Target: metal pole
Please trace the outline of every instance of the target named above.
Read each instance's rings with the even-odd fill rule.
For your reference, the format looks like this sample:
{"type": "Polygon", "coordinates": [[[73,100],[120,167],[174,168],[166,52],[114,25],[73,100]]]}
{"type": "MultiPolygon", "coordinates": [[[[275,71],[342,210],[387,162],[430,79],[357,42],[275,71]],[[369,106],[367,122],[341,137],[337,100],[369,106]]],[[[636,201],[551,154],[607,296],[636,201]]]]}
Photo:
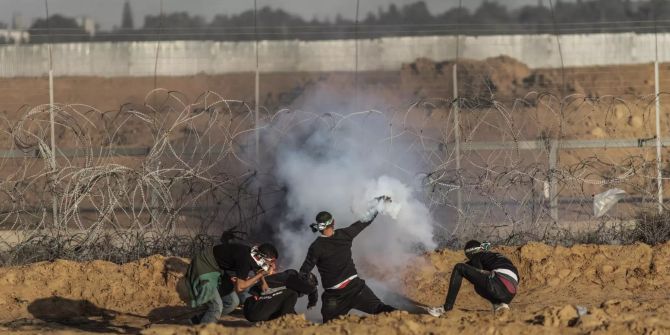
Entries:
{"type": "Polygon", "coordinates": [[[552,0],[549,0],[551,16],[554,30],[554,34],[557,44],[559,57],[560,57],[561,66],[562,88],[562,95],[567,95],[567,90],[565,72],[565,67],[562,49],[560,38],[558,32],[558,28],[554,8],[552,0]]]}
{"type": "Polygon", "coordinates": [[[550,214],[551,218],[554,222],[558,222],[558,200],[556,174],[557,162],[558,140],[551,140],[550,144],[549,153],[549,180],[550,214]]]}
{"type": "MultiPolygon", "coordinates": [[[[55,176],[56,170],[56,153],[55,134],[54,95],[53,72],[53,62],[51,36],[49,13],[48,4],[48,0],[45,0],[45,5],[47,25],[49,32],[49,37],[50,37],[48,46],[49,54],[49,98],[50,130],[50,141],[52,154],[50,160],[52,171],[51,171],[55,176]]],[[[54,226],[58,227],[58,201],[55,189],[55,181],[52,181],[53,184],[52,205],[53,222],[54,226]]]]}
{"type": "Polygon", "coordinates": [[[156,48],[155,56],[154,77],[154,89],[158,88],[157,87],[157,81],[158,65],[160,49],[160,39],[163,26],[164,9],[163,0],[160,0],[160,8],[159,25],[156,48]]]}
{"type": "MultiPolygon", "coordinates": [[[[153,83],[154,89],[157,89],[157,80],[161,42],[161,36],[163,27],[164,11],[164,4],[163,0],[160,0],[159,5],[159,27],[157,35],[157,40],[155,56],[154,73],[153,83]]],[[[158,223],[158,209],[159,203],[158,201],[160,197],[156,186],[148,185],[149,205],[149,210],[152,227],[156,227],[158,223]]],[[[151,173],[155,173],[157,174],[160,167],[160,158],[156,156],[156,161],[150,160],[149,163],[148,169],[151,173]]],[[[155,177],[154,182],[158,180],[158,177],[155,177]]],[[[174,229],[174,225],[172,225],[171,229],[174,229]]],[[[166,232],[170,235],[171,231],[166,232]]]]}
{"type": "Polygon", "coordinates": [[[50,120],[50,134],[51,150],[53,151],[53,155],[51,157],[52,163],[52,167],[55,167],[55,158],[56,154],[55,152],[56,148],[55,139],[55,127],[54,104],[54,97],[53,70],[54,69],[50,68],[49,73],[49,86],[50,120]]]}
{"type": "Polygon", "coordinates": [[[655,114],[656,128],[656,132],[657,176],[658,200],[658,206],[659,214],[663,212],[663,203],[662,160],[662,152],[660,120],[660,101],[659,74],[659,64],[657,59],[655,62],[655,95],[656,97],[655,102],[656,116],[655,114]]]}
{"type": "MultiPolygon", "coordinates": [[[[461,166],[461,160],[460,143],[461,141],[459,111],[460,113],[460,106],[458,88],[458,64],[460,44],[460,35],[458,30],[456,37],[456,59],[454,64],[452,73],[453,91],[453,98],[454,103],[453,107],[454,115],[454,133],[456,168],[460,176],[461,166]]],[[[459,184],[456,195],[457,197],[458,222],[460,223],[463,216],[462,189],[459,184]]],[[[459,13],[462,7],[462,0],[459,0],[459,13]]],[[[459,28],[457,21],[457,29],[459,28]]]]}
{"type": "MultiPolygon", "coordinates": [[[[158,186],[149,184],[148,187],[152,188],[149,193],[150,197],[149,202],[149,212],[151,217],[151,221],[152,227],[156,227],[159,222],[159,211],[158,211],[160,204],[160,196],[157,189],[158,186]]],[[[153,180],[154,184],[157,184],[159,180],[158,176],[161,164],[160,159],[156,161],[150,161],[149,169],[150,173],[155,174],[155,178],[153,180]]],[[[171,230],[174,230],[174,225],[171,225],[171,230]]],[[[173,232],[169,231],[168,234],[173,232]]]]}
{"type": "Polygon", "coordinates": [[[655,77],[655,105],[656,137],[657,159],[657,177],[658,199],[658,210],[660,215],[663,211],[663,199],[662,166],[662,156],[661,149],[662,145],[661,141],[660,118],[660,94],[659,73],[658,50],[658,34],[656,22],[656,18],[654,18],[655,50],[654,75],[655,77]]]}
{"type": "Polygon", "coordinates": [[[259,105],[259,72],[257,67],[255,75],[255,119],[254,123],[255,127],[255,150],[256,160],[259,165],[260,163],[260,131],[259,126],[260,128],[259,105]]]}
{"type": "Polygon", "coordinates": [[[254,123],[255,129],[255,148],[256,162],[260,168],[260,128],[259,105],[259,54],[257,24],[257,0],[254,0],[254,25],[255,47],[255,56],[256,60],[255,73],[255,119],[254,123]]]}
{"type": "MultiPolygon", "coordinates": [[[[52,172],[55,176],[56,170],[56,155],[55,132],[54,100],[53,83],[53,71],[50,67],[49,74],[49,84],[50,106],[50,127],[51,147],[52,155],[50,159],[52,167],[52,172]]],[[[54,188],[52,196],[52,201],[53,221],[56,226],[58,223],[58,201],[57,196],[55,191],[55,181],[51,181],[54,183],[54,188]]]]}
{"type": "Polygon", "coordinates": [[[357,111],[359,110],[359,102],[358,81],[359,54],[358,48],[359,46],[358,35],[359,14],[360,4],[360,0],[357,0],[356,3],[355,19],[354,32],[354,110],[357,111]]]}
{"type": "MultiPolygon", "coordinates": [[[[458,90],[457,71],[457,64],[454,64],[452,73],[454,102],[453,106],[454,118],[454,137],[456,168],[459,174],[461,170],[461,163],[460,140],[459,100],[458,90]]],[[[460,186],[459,186],[456,193],[457,197],[457,204],[459,223],[462,216],[463,211],[462,200],[462,190],[460,186]]]]}

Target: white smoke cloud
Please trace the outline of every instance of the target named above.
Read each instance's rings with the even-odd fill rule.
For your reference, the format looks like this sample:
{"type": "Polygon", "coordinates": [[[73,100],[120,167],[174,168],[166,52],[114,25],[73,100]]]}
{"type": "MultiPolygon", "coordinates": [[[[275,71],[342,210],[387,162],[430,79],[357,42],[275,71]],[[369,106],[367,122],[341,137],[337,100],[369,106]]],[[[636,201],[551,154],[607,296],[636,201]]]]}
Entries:
{"type": "Polygon", "coordinates": [[[282,242],[282,258],[290,261],[290,267],[297,268],[301,265],[309,245],[316,237],[308,228],[319,211],[328,211],[333,214],[337,228],[343,228],[358,220],[367,209],[372,198],[386,194],[394,200],[379,217],[355,239],[353,251],[358,270],[363,275],[385,269],[405,268],[411,257],[417,253],[417,249],[432,249],[436,246],[433,237],[433,221],[429,209],[421,200],[421,190],[417,187],[416,176],[426,172],[417,153],[407,149],[409,144],[403,142],[402,138],[394,138],[393,142],[385,140],[390,132],[389,123],[385,116],[377,114],[363,114],[352,117],[329,117],[325,120],[317,118],[281,134],[284,138],[273,140],[277,146],[274,170],[274,175],[287,189],[285,216],[279,223],[279,237],[282,242]],[[373,271],[365,271],[370,265],[374,267],[373,271]]]}
{"type": "MultiPolygon", "coordinates": [[[[390,120],[382,113],[367,113],[345,116],[334,114],[313,115],[305,113],[300,116],[295,112],[276,117],[264,133],[265,160],[271,162],[273,179],[288,190],[282,205],[284,217],[272,221],[281,244],[280,252],[283,266],[299,269],[309,246],[317,236],[308,228],[319,211],[328,211],[334,215],[336,228],[343,228],[358,220],[365,212],[373,198],[383,195],[391,196],[392,202],[381,215],[354,240],[353,255],[358,271],[385,303],[409,310],[414,304],[397,291],[401,272],[420,259],[416,257],[419,251],[435,249],[433,217],[422,199],[422,191],[418,176],[425,175],[427,169],[419,153],[411,149],[413,138],[409,136],[397,136],[398,130],[392,129],[390,120]]],[[[308,319],[318,322],[321,318],[318,307],[305,313],[308,319]]]]}

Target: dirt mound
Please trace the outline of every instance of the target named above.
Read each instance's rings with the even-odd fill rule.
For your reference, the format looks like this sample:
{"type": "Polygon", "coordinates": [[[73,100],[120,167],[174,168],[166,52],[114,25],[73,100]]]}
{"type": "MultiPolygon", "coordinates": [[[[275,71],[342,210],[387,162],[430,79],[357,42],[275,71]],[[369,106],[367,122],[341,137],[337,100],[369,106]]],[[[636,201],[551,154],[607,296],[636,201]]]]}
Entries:
{"type": "MultiPolygon", "coordinates": [[[[524,79],[531,75],[531,70],[524,64],[508,56],[498,56],[481,61],[467,60],[458,61],[459,95],[463,97],[490,99],[494,97],[508,97],[523,94],[519,91],[523,88],[524,79]]],[[[429,59],[422,58],[412,63],[402,65],[401,78],[403,85],[407,88],[412,87],[417,91],[417,95],[426,97],[452,95],[453,87],[453,68],[456,63],[452,61],[436,62],[429,59]]]]}
{"type": "Polygon", "coordinates": [[[489,100],[493,98],[500,101],[528,98],[529,92],[547,92],[559,95],[578,93],[593,97],[612,95],[622,96],[627,95],[644,95],[654,91],[650,78],[654,78],[649,65],[630,65],[615,67],[579,67],[560,69],[531,69],[525,64],[508,56],[501,55],[480,61],[465,59],[457,61],[444,61],[440,62],[424,58],[403,65],[400,72],[401,83],[404,90],[411,91],[420,98],[443,96],[453,96],[453,66],[458,63],[458,89],[460,97],[472,100],[489,100]]]}
{"type": "MultiPolygon", "coordinates": [[[[520,270],[521,286],[510,311],[494,315],[489,304],[474,294],[471,285],[464,284],[454,310],[439,318],[401,311],[375,316],[349,315],[322,325],[306,320],[304,315],[287,316],[277,320],[251,325],[238,317],[226,317],[222,324],[192,327],[185,325],[184,314],[188,312],[175,290],[186,265],[185,260],[155,256],[123,265],[97,261],[84,263],[61,261],[0,269],[0,322],[0,331],[11,331],[23,334],[53,332],[123,332],[151,334],[341,334],[345,333],[368,334],[421,334],[428,333],[453,334],[510,333],[575,334],[670,333],[670,306],[667,288],[670,283],[670,243],[654,247],[641,244],[624,246],[580,245],[568,248],[534,243],[518,247],[501,247],[497,250],[511,257],[520,270]]],[[[452,266],[464,258],[461,251],[442,250],[425,255],[426,262],[408,269],[402,282],[402,292],[411,300],[431,306],[443,303],[452,266]]]]}
{"type": "Polygon", "coordinates": [[[138,261],[122,265],[101,261],[95,261],[83,263],[61,260],[50,262],[42,262],[20,267],[0,268],[0,281],[2,289],[0,295],[0,320],[10,320],[35,316],[39,318],[52,319],[71,318],[78,315],[99,315],[125,313],[148,315],[154,309],[165,306],[182,305],[181,300],[175,289],[177,283],[187,265],[182,259],[153,256],[138,261]]]}
{"type": "MultiPolygon", "coordinates": [[[[538,302],[548,302],[542,297],[549,294],[553,296],[554,301],[568,302],[576,296],[602,301],[615,292],[617,297],[633,297],[640,293],[649,292],[665,288],[670,282],[670,243],[654,247],[643,244],[622,246],[602,245],[579,245],[568,248],[559,246],[554,247],[538,243],[531,243],[520,247],[501,247],[499,251],[510,257],[519,269],[521,280],[520,290],[524,294],[536,297],[538,302]]],[[[427,255],[429,259],[428,265],[413,270],[414,275],[406,277],[404,286],[409,297],[416,300],[433,304],[440,303],[448,287],[448,276],[454,263],[463,261],[464,257],[462,253],[449,250],[443,250],[427,255]]],[[[466,290],[468,295],[474,297],[473,290],[466,290]]]]}

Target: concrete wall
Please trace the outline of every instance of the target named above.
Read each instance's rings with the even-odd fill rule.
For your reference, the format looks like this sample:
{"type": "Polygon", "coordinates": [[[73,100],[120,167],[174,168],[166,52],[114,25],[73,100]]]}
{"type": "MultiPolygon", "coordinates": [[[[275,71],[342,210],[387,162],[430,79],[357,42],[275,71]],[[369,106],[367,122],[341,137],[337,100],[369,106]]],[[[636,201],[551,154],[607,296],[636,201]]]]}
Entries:
{"type": "MultiPolygon", "coordinates": [[[[254,71],[255,67],[254,42],[171,41],[165,42],[83,43],[53,44],[54,73],[58,76],[153,76],[158,55],[157,71],[159,75],[190,75],[200,73],[215,74],[254,71]]],[[[354,60],[355,40],[315,41],[263,41],[259,43],[261,72],[330,71],[351,71],[355,69],[354,60]]],[[[614,65],[653,62],[655,54],[655,35],[648,34],[620,33],[614,34],[560,35],[564,66],[614,65]]],[[[359,40],[359,71],[396,70],[404,63],[411,62],[420,56],[438,60],[451,60],[455,58],[457,41],[455,36],[429,36],[425,37],[401,37],[359,40]]],[[[500,55],[506,55],[516,58],[534,68],[561,67],[557,37],[551,35],[502,35],[498,36],[460,36],[459,53],[461,57],[479,60],[500,55]]],[[[0,45],[0,77],[43,76],[48,72],[48,44],[34,45],[0,45]]],[[[670,34],[658,34],[659,59],[665,62],[670,61],[670,34]]]]}

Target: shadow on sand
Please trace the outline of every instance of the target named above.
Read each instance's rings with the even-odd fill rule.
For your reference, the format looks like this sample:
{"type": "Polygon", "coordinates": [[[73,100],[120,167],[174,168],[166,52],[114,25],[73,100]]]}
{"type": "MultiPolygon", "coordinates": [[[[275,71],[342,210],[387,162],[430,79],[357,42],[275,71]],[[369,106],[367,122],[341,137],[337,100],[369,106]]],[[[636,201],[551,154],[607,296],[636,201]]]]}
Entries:
{"type": "MultiPolygon", "coordinates": [[[[113,323],[119,313],[115,311],[101,308],[86,300],[73,300],[60,297],[51,297],[49,298],[37,299],[28,306],[28,311],[37,319],[50,323],[56,323],[71,328],[75,328],[86,332],[103,333],[117,333],[121,334],[134,333],[138,333],[143,329],[120,323],[113,323]]],[[[140,316],[130,315],[130,316],[143,318],[140,316]]]]}
{"type": "MultiPolygon", "coordinates": [[[[184,306],[165,306],[154,309],[149,313],[148,318],[151,324],[165,324],[188,325],[191,317],[204,313],[206,307],[196,308],[196,309],[184,306]]],[[[240,309],[238,308],[229,315],[222,316],[218,322],[218,323],[228,327],[249,327],[254,324],[244,319],[244,318],[240,309]]]]}

